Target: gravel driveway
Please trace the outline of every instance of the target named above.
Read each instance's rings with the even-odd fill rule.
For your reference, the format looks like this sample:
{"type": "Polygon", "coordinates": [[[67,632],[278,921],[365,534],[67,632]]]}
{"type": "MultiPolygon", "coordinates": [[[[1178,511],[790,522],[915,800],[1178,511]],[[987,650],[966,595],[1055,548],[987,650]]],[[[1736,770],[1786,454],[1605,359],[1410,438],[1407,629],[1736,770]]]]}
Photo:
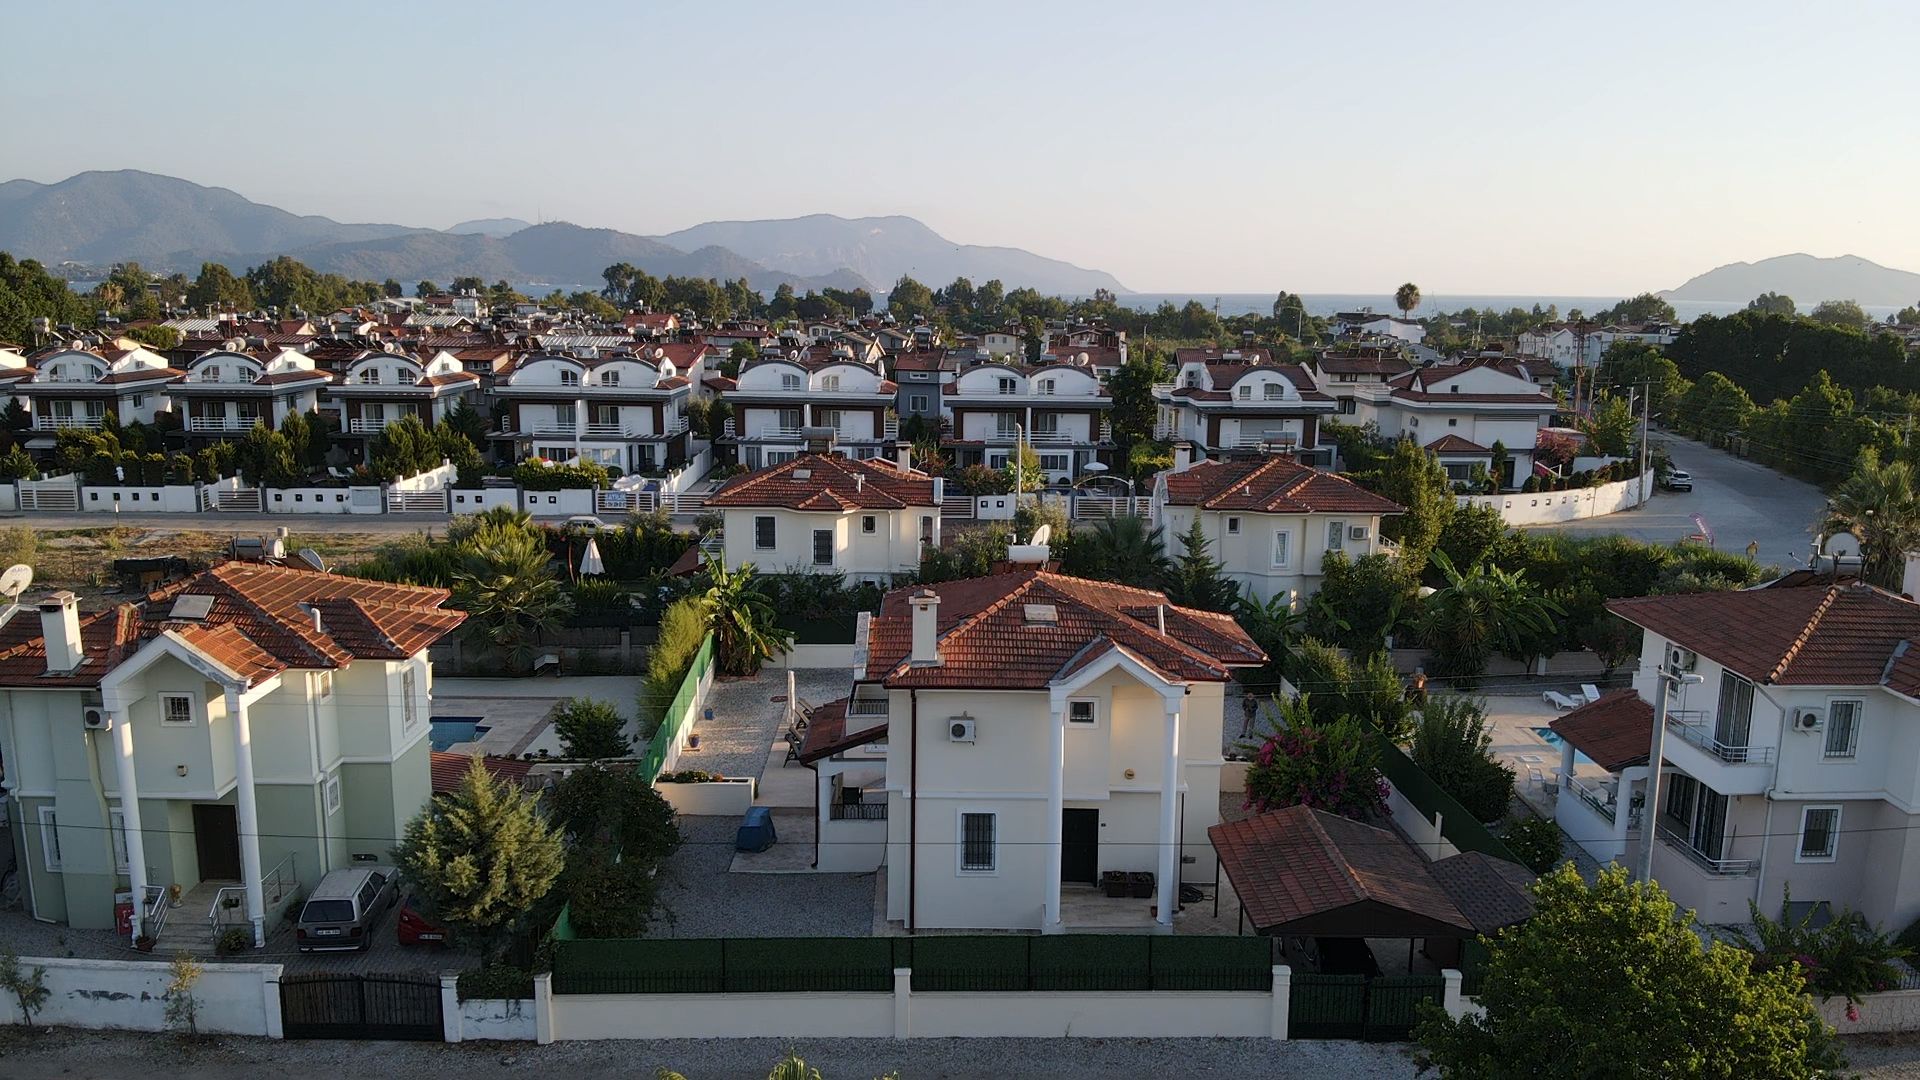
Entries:
{"type": "Polygon", "coordinates": [[[702,937],[871,936],[876,881],[873,874],[782,873],[778,874],[730,874],[738,819],[727,817],[683,817],[679,819],[684,846],[661,866],[659,895],[660,913],[648,932],[649,937],[698,938],[702,937]]]}

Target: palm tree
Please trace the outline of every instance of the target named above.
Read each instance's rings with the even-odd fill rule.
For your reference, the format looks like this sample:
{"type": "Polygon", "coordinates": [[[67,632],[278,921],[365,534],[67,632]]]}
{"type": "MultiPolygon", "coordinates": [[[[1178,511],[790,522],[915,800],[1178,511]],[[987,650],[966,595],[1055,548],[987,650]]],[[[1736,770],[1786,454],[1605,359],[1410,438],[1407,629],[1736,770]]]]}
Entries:
{"type": "Polygon", "coordinates": [[[1166,551],[1163,528],[1151,525],[1146,518],[1133,515],[1115,515],[1101,520],[1085,534],[1084,540],[1077,537],[1073,550],[1083,560],[1084,576],[1101,578],[1136,587],[1156,588],[1165,580],[1172,566],[1166,551]]]}
{"type": "Polygon", "coordinates": [[[755,578],[755,567],[745,562],[736,570],[728,570],[724,563],[716,561],[707,565],[709,586],[704,597],[716,643],[720,672],[727,675],[751,675],[757,673],[764,662],[791,647],[793,633],[777,625],[774,607],[755,578]]]}
{"type": "Polygon", "coordinates": [[[1306,610],[1293,608],[1288,594],[1282,593],[1264,602],[1249,594],[1241,598],[1235,616],[1247,633],[1268,655],[1268,663],[1245,681],[1264,687],[1277,685],[1280,679],[1290,675],[1295,647],[1306,635],[1306,610]]]}
{"type": "Polygon", "coordinates": [[[1433,651],[1428,667],[1432,674],[1460,679],[1463,685],[1484,672],[1495,652],[1517,659],[1530,658],[1557,630],[1553,617],[1565,615],[1564,609],[1524,580],[1524,571],[1507,571],[1480,561],[1463,573],[1443,551],[1435,550],[1430,559],[1445,579],[1445,585],[1425,599],[1417,624],[1418,638],[1433,651]]]}
{"type": "Polygon", "coordinates": [[[1421,293],[1419,288],[1416,284],[1409,282],[1399,287],[1394,294],[1396,305],[1405,317],[1421,304],[1421,293]]]}
{"type": "Polygon", "coordinates": [[[1863,559],[1862,575],[1869,583],[1896,591],[1901,587],[1908,553],[1920,548],[1920,498],[1916,498],[1914,468],[1906,460],[1882,464],[1875,449],[1865,448],[1861,452],[1854,474],[1833,490],[1821,528],[1823,533],[1850,531],[1860,542],[1863,559]]]}
{"type": "Polygon", "coordinates": [[[549,566],[549,555],[541,535],[529,529],[483,524],[466,539],[464,565],[454,575],[456,604],[468,612],[466,636],[483,647],[501,650],[512,667],[529,667],[542,635],[554,632],[573,605],[549,566]]]}

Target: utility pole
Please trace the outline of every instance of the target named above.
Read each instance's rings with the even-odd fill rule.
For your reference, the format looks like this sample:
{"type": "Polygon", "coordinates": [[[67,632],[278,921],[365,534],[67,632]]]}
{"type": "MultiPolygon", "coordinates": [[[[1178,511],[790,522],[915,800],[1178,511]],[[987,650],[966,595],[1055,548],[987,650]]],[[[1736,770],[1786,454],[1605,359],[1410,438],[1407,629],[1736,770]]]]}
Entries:
{"type": "Polygon", "coordinates": [[[1649,460],[1649,446],[1648,437],[1651,401],[1651,386],[1650,381],[1642,384],[1643,405],[1640,438],[1640,455],[1639,482],[1642,486],[1639,495],[1639,501],[1644,503],[1651,493],[1645,489],[1645,478],[1647,473],[1649,460]]]}

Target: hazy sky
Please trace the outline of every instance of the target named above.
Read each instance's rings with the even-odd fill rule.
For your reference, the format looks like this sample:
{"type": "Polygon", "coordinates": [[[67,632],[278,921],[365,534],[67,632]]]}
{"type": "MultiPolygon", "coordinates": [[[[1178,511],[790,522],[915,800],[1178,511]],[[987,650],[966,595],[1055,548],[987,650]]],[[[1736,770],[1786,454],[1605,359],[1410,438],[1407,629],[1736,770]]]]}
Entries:
{"type": "Polygon", "coordinates": [[[53,181],[85,169],[141,168],[218,186],[301,213],[441,227],[483,215],[564,220],[654,234],[717,218],[909,213],[956,242],[1012,245],[1110,272],[1135,291],[1385,291],[1410,278],[1431,294],[1468,292],[1602,295],[1668,287],[1715,265],[1802,250],[1920,269],[1920,139],[1912,134],[1920,80],[1911,62],[1920,34],[1905,4],[1789,3],[1138,3],[484,3],[62,3],[7,4],[8,57],[0,69],[0,176],[53,181]]]}

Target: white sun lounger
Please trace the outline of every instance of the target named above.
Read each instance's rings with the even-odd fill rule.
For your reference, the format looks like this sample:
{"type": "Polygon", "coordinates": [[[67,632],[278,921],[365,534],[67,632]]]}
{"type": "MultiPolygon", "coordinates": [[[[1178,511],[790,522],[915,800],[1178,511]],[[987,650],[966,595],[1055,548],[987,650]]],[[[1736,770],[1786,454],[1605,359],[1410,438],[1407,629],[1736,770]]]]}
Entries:
{"type": "Polygon", "coordinates": [[[1586,702],[1551,690],[1547,690],[1542,693],[1543,701],[1553,705],[1560,710],[1569,710],[1580,706],[1586,702]]]}

